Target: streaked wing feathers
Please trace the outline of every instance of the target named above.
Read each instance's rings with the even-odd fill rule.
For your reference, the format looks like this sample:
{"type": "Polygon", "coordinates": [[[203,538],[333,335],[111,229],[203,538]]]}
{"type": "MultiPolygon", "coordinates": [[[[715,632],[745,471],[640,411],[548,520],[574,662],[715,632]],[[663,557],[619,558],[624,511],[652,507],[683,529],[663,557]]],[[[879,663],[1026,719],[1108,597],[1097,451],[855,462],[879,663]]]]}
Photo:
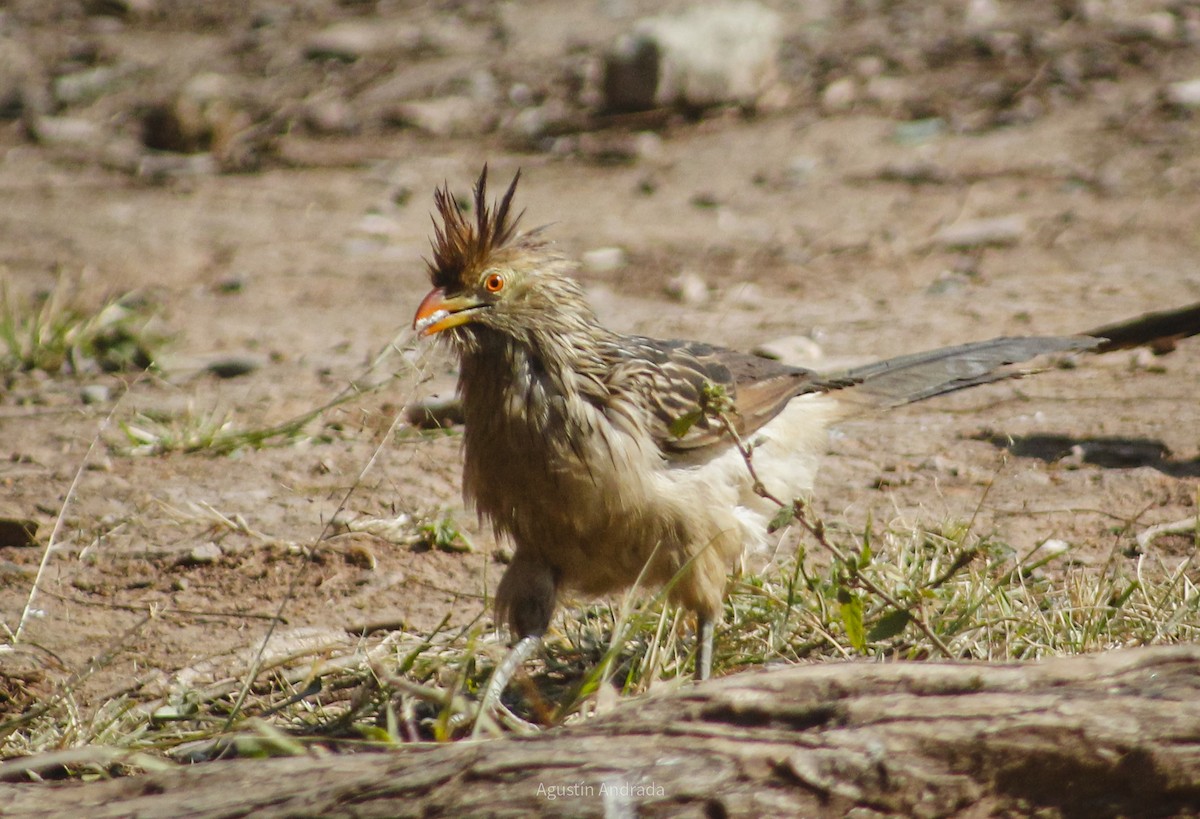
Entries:
{"type": "Polygon", "coordinates": [[[697,342],[661,340],[634,336],[624,337],[604,351],[612,365],[608,374],[608,387],[614,403],[636,402],[650,411],[643,417],[651,436],[663,451],[692,451],[730,442],[713,400],[727,403],[726,415],[741,436],[749,435],[779,413],[791,398],[804,392],[828,390],[832,385],[820,382],[812,372],[754,356],[697,342]]]}

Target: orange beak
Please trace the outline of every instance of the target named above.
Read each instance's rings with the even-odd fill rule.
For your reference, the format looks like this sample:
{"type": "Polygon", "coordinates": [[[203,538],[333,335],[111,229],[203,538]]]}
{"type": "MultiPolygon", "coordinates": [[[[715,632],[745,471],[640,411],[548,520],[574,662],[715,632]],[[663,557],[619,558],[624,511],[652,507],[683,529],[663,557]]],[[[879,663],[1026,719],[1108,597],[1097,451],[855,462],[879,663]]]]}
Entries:
{"type": "Polygon", "coordinates": [[[450,328],[471,322],[474,311],[486,304],[468,295],[447,298],[443,288],[436,288],[426,295],[419,306],[414,318],[413,327],[421,335],[427,337],[450,328]]]}

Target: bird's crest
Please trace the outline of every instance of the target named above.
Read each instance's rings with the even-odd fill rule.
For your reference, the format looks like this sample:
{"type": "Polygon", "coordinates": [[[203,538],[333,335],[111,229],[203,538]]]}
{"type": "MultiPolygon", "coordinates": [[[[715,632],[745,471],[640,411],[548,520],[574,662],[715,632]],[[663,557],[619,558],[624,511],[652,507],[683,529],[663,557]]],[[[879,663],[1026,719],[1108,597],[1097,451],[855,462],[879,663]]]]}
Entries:
{"type": "Polygon", "coordinates": [[[511,204],[520,175],[518,171],[500,201],[489,207],[486,197],[488,169],[486,163],[474,187],[473,206],[475,217],[473,222],[462,212],[447,183],[435,191],[434,200],[441,224],[434,219],[433,261],[427,262],[433,285],[451,290],[466,284],[466,276],[481,269],[492,255],[512,240],[522,213],[512,216],[511,204]]]}

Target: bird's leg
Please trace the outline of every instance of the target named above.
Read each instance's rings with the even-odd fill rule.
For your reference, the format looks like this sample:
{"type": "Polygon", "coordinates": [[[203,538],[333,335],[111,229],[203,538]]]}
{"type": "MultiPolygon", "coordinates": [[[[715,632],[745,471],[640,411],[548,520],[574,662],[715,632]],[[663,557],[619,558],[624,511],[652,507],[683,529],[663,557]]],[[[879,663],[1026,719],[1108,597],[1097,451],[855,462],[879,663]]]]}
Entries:
{"type": "Polygon", "coordinates": [[[517,670],[538,651],[542,644],[542,637],[538,635],[528,635],[520,639],[509,651],[502,661],[497,665],[488,681],[479,711],[480,714],[490,714],[517,670]]]}
{"type": "Polygon", "coordinates": [[[713,617],[697,613],[697,651],[694,678],[697,681],[707,680],[711,675],[715,628],[713,617]]]}
{"type": "MultiPolygon", "coordinates": [[[[523,663],[534,655],[542,644],[542,637],[549,626],[557,599],[558,581],[555,572],[546,564],[532,557],[518,546],[511,562],[500,581],[496,597],[497,619],[507,622],[511,633],[517,636],[518,640],[494,671],[488,682],[478,714],[482,717],[489,716],[512,678],[523,663]]],[[[475,734],[480,731],[480,718],[476,719],[475,734]]]]}

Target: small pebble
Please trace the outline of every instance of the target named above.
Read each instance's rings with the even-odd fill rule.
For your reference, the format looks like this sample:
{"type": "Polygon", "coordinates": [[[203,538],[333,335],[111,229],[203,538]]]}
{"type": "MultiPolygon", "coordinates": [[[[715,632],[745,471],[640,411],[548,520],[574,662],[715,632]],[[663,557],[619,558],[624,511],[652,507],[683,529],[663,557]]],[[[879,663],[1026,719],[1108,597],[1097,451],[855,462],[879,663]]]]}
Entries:
{"type": "Polygon", "coordinates": [[[101,127],[89,120],[75,117],[42,117],[32,118],[29,129],[35,141],[44,145],[68,147],[89,147],[97,145],[104,140],[105,133],[101,127]]]}
{"type": "Polygon", "coordinates": [[[219,378],[228,379],[242,376],[254,372],[263,366],[263,362],[259,359],[247,356],[233,356],[217,360],[207,364],[206,370],[219,378]]]}
{"type": "Polygon", "coordinates": [[[813,156],[802,155],[794,157],[787,163],[785,174],[785,183],[791,186],[800,187],[807,183],[820,168],[820,160],[813,156]]]}
{"type": "Polygon", "coordinates": [[[936,243],[948,248],[961,248],[1015,245],[1026,233],[1026,222],[1023,216],[1012,215],[1002,217],[966,220],[949,225],[939,230],[933,238],[936,243]]]}
{"type": "Polygon", "coordinates": [[[823,110],[827,113],[836,113],[846,111],[853,107],[857,97],[857,89],[854,79],[850,77],[842,77],[829,84],[821,94],[821,103],[823,110]]]}
{"type": "Polygon", "coordinates": [[[66,106],[85,103],[111,90],[122,75],[116,68],[109,66],[100,66],[56,77],[53,83],[54,96],[62,104],[66,106]]]}
{"type": "Polygon", "coordinates": [[[669,295],[687,306],[696,307],[701,305],[708,301],[709,295],[708,285],[700,276],[694,273],[682,273],[667,280],[666,291],[669,295]]]}
{"type": "Polygon", "coordinates": [[[405,408],[405,418],[412,426],[425,429],[444,428],[463,423],[464,419],[461,402],[456,394],[436,394],[414,401],[405,408]]]}
{"type": "Polygon", "coordinates": [[[304,121],[308,128],[315,133],[323,135],[351,134],[358,130],[359,124],[354,110],[343,98],[312,100],[306,104],[304,112],[304,121]]]}
{"type": "Polygon", "coordinates": [[[80,390],[80,397],[82,402],[86,405],[102,404],[108,402],[111,396],[111,390],[107,385],[101,384],[90,384],[83,386],[80,390]]]}
{"type": "Polygon", "coordinates": [[[977,32],[986,31],[992,28],[998,21],[1000,14],[995,0],[968,0],[963,15],[964,26],[968,31],[977,32]]]}
{"type": "MultiPolygon", "coordinates": [[[[312,35],[304,46],[304,55],[310,59],[331,59],[352,62],[387,49],[389,45],[400,45],[399,38],[393,43],[386,32],[379,27],[366,21],[348,21],[334,24],[312,35]]],[[[414,39],[412,45],[419,39],[419,32],[414,29],[411,35],[414,39]]]]}
{"type": "Polygon", "coordinates": [[[899,123],[893,128],[892,138],[897,144],[910,146],[925,143],[943,134],[946,129],[946,121],[939,117],[932,117],[899,123]]]}
{"type": "Polygon", "coordinates": [[[211,541],[196,546],[180,557],[176,562],[181,566],[193,566],[210,565],[219,560],[222,555],[221,548],[211,541]]]}
{"type": "Polygon", "coordinates": [[[453,95],[435,99],[406,102],[393,106],[385,118],[392,124],[414,128],[438,137],[463,136],[477,136],[490,132],[496,125],[496,115],[493,107],[464,95],[458,96],[453,95]]]}
{"type": "Polygon", "coordinates": [[[1040,548],[1049,555],[1060,555],[1070,550],[1070,544],[1063,540],[1059,539],[1048,539],[1041,544],[1040,548]]]}
{"type": "Polygon", "coordinates": [[[596,273],[612,272],[625,266],[628,261],[627,255],[623,249],[618,247],[604,247],[587,251],[582,254],[581,260],[585,269],[589,272],[596,273]]]}
{"type": "Polygon", "coordinates": [[[1172,83],[1165,88],[1165,98],[1167,102],[1180,108],[1193,109],[1200,109],[1200,78],[1172,83]]]}

